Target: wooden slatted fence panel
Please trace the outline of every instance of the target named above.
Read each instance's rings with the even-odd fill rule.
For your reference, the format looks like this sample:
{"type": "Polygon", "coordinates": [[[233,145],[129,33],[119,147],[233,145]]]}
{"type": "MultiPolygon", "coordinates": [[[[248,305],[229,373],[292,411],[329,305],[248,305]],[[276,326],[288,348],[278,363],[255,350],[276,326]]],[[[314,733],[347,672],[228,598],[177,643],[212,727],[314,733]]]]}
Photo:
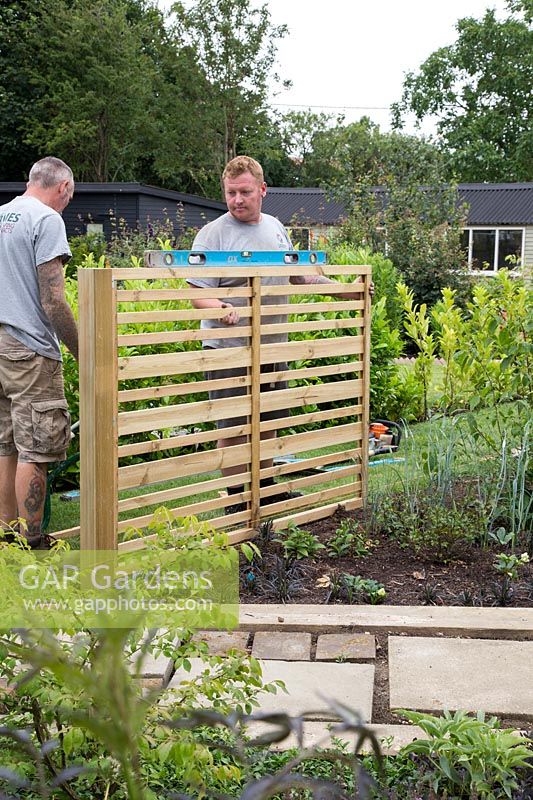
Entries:
{"type": "Polygon", "coordinates": [[[262,285],[261,276],[286,276],[290,267],[252,266],[119,269],[111,270],[84,270],[80,286],[80,348],[89,357],[81,373],[82,487],[82,514],[79,527],[57,533],[59,539],[81,532],[81,547],[118,547],[131,550],[142,546],[142,538],[118,543],[119,535],[131,527],[146,528],[157,505],[166,504],[173,514],[209,519],[215,529],[226,528],[234,542],[252,536],[262,521],[274,516],[276,529],[294,520],[298,525],[334,513],[340,503],[347,508],[361,507],[366,493],[370,325],[369,266],[307,266],[304,273],[351,277],[351,282],[327,286],[327,295],[316,285],[262,285]],[[220,330],[228,346],[219,350],[202,349],[202,343],[215,335],[198,327],[201,320],[216,319],[217,309],[193,309],[191,299],[209,296],[209,290],[189,286],[186,279],[200,273],[217,278],[229,272],[241,276],[248,286],[214,291],[212,296],[244,298],[245,306],[238,309],[244,325],[220,330]],[[243,395],[210,401],[207,394],[209,388],[239,389],[243,395]],[[206,379],[204,372],[239,367],[239,376],[206,379]],[[289,339],[275,344],[262,338],[274,332],[289,339]],[[292,499],[276,500],[277,493],[303,492],[292,499]],[[242,501],[246,509],[227,514],[227,508],[242,501]],[[219,434],[215,423],[229,419],[229,428],[219,434]],[[288,315],[287,322],[270,323],[272,315],[288,315]],[[215,447],[221,435],[231,441],[224,449],[215,447]],[[244,335],[247,345],[232,346],[232,340],[244,335]],[[226,487],[243,487],[237,494],[225,494],[226,487]],[[220,468],[236,471],[235,475],[223,477],[220,468]],[[274,413],[274,419],[264,419],[263,414],[274,413]],[[263,485],[274,477],[276,486],[263,485]],[[342,297],[356,292],[356,300],[342,297]],[[293,296],[290,305],[282,297],[293,296]]]}

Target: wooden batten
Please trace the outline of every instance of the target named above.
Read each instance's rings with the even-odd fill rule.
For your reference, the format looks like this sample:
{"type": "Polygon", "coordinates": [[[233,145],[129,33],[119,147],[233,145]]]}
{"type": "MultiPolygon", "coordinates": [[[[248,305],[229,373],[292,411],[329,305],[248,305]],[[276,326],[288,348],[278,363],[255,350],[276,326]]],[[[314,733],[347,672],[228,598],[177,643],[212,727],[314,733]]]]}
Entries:
{"type": "Polygon", "coordinates": [[[79,301],[80,446],[80,541],[82,549],[97,550],[112,550],[117,548],[118,459],[117,452],[118,432],[116,296],[116,291],[112,270],[80,269],[78,273],[79,301]]]}

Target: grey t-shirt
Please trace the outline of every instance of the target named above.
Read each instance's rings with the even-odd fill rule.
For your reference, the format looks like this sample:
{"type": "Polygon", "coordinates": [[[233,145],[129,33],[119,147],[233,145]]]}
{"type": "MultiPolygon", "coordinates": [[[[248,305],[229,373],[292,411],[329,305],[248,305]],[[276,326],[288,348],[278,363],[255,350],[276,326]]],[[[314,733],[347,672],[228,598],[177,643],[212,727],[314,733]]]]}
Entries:
{"type": "Polygon", "coordinates": [[[66,235],[65,226],[61,215],[34,197],[21,196],[0,207],[0,321],[7,333],[40,355],[56,360],[61,360],[59,344],[53,328],[41,304],[37,270],[40,265],[59,257],[66,261],[70,258],[71,254],[66,235]]]}
{"type": "MultiPolygon", "coordinates": [[[[254,224],[237,221],[229,212],[204,226],[198,233],[193,243],[192,249],[202,251],[254,251],[291,250],[292,246],[287,232],[282,224],[274,216],[262,214],[259,223],[254,224]]],[[[198,277],[189,278],[188,282],[195,286],[209,288],[247,286],[247,278],[202,278],[200,265],[198,277]]],[[[246,337],[204,340],[204,346],[217,348],[242,346],[248,343],[246,337]]],[[[261,279],[262,285],[288,285],[291,277],[289,273],[286,277],[265,277],[261,279]]],[[[261,305],[272,305],[285,304],[289,301],[287,296],[263,297],[261,305]]],[[[262,343],[277,343],[287,341],[287,334],[274,334],[262,337],[262,343]]],[[[229,328],[215,319],[201,321],[201,327],[204,329],[229,328]]],[[[283,323],[287,321],[286,315],[263,316],[262,321],[266,324],[283,323]]],[[[226,300],[237,308],[249,305],[249,298],[231,297],[226,300]]],[[[239,320],[238,326],[250,326],[250,317],[239,320]]],[[[212,297],[217,298],[216,292],[212,292],[212,297]]]]}

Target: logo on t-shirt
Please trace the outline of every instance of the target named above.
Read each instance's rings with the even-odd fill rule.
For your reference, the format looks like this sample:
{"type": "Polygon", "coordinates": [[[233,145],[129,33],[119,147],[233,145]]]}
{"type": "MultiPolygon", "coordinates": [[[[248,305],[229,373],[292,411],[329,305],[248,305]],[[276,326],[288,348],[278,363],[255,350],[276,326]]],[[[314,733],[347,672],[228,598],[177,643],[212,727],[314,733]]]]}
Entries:
{"type": "Polygon", "coordinates": [[[0,233],[11,233],[13,230],[15,224],[19,219],[21,215],[20,212],[9,212],[0,214],[0,233]]]}

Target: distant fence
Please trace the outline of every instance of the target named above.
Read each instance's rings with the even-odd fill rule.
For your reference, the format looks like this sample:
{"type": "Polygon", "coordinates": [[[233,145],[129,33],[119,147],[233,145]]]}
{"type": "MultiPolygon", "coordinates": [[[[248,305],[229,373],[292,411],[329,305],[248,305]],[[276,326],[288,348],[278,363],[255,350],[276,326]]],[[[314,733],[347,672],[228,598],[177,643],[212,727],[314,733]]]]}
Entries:
{"type": "Polygon", "coordinates": [[[79,270],[81,503],[80,527],[56,533],[60,539],[80,533],[82,549],[133,549],[144,545],[144,537],[120,542],[123,530],[147,527],[156,506],[165,505],[178,517],[193,515],[219,529],[229,530],[230,542],[253,537],[262,520],[273,517],[275,528],[284,528],[291,519],[299,525],[333,514],[341,503],[348,510],[363,505],[367,475],[370,306],[369,292],[370,268],[365,266],[299,266],[304,274],[350,275],[359,282],[328,287],[328,296],[317,298],[317,285],[264,286],[260,277],[286,275],[291,266],[238,266],[79,270]],[[202,342],[214,335],[199,328],[199,319],[220,317],[219,309],[193,309],[191,299],[209,296],[210,290],[189,287],[183,280],[199,273],[210,276],[237,275],[246,278],[247,287],[218,289],[211,294],[219,298],[246,297],[247,305],[239,311],[246,327],[225,326],[217,335],[224,338],[247,337],[248,346],[201,350],[202,342]],[[216,420],[244,418],[223,431],[224,438],[245,437],[245,443],[217,449],[216,420]],[[208,388],[227,388],[238,384],[247,388],[244,397],[208,400],[208,388]],[[207,382],[204,372],[229,367],[245,367],[245,376],[207,382]],[[262,344],[261,335],[287,332],[288,343],[262,344]],[[286,491],[304,493],[292,499],[268,503],[268,497],[286,491]],[[289,380],[288,388],[262,392],[263,384],[289,380]],[[288,315],[286,323],[268,324],[268,314],[288,315]],[[261,306],[265,296],[281,296],[281,305],[261,306]],[[262,422],[260,412],[277,411],[281,417],[262,422]],[[359,290],[358,300],[343,300],[343,293],[359,290]],[[241,473],[225,478],[218,470],[226,467],[241,473]],[[246,510],[228,513],[224,510],[240,502],[246,510]],[[243,486],[241,493],[227,495],[227,486],[243,486]],[[265,486],[265,478],[277,478],[276,486],[265,486]],[[260,367],[269,363],[274,371],[263,374],[260,367]],[[290,305],[282,300],[287,293],[293,297],[290,305]]]}

